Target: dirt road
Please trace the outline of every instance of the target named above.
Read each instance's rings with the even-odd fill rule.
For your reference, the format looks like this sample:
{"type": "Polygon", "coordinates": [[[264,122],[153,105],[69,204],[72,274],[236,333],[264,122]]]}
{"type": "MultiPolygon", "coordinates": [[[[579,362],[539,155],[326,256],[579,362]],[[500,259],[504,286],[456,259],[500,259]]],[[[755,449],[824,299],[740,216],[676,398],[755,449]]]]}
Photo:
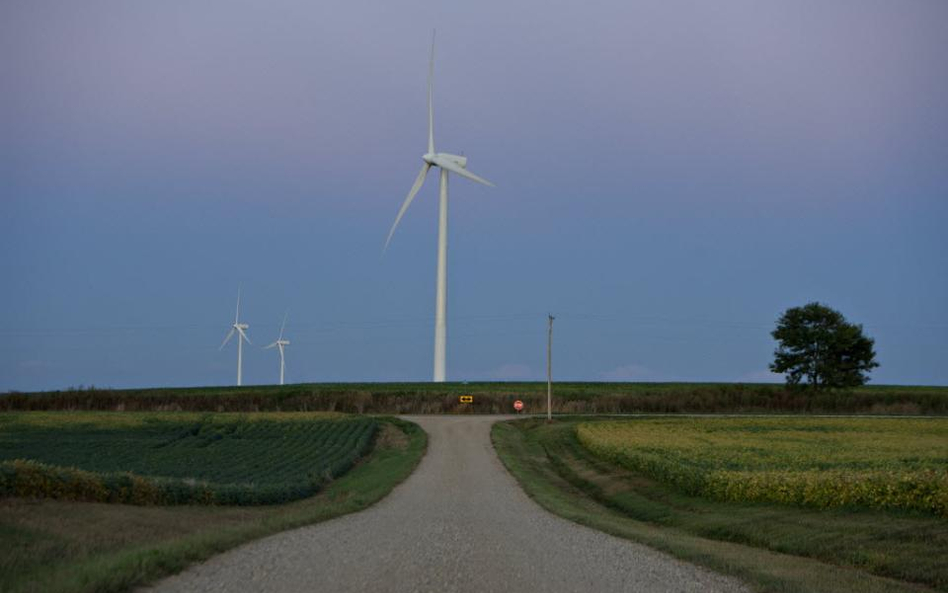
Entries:
{"type": "Polygon", "coordinates": [[[414,474],[380,503],[364,511],[308,527],[278,534],[237,548],[157,584],[151,591],[169,592],[200,591],[353,591],[403,592],[416,591],[461,592],[497,591],[592,592],[746,591],[741,583],[680,561],[646,547],[622,540],[551,515],[528,498],[498,460],[488,436],[496,416],[428,416],[410,418],[429,432],[429,450],[414,474]]]}

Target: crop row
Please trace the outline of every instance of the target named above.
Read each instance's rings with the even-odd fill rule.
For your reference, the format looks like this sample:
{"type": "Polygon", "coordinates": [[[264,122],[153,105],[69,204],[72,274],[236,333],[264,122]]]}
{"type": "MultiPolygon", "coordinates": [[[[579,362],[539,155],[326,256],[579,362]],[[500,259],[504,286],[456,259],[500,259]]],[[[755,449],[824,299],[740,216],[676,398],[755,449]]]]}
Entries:
{"type": "Polygon", "coordinates": [[[596,455],[675,486],[691,494],[731,501],[773,502],[821,508],[848,507],[920,511],[948,517],[948,420],[775,418],[759,419],[705,419],[647,419],[631,421],[583,423],[576,428],[579,442],[596,455]]]}
{"type": "Polygon", "coordinates": [[[346,472],[372,445],[379,423],[372,419],[299,420],[265,420],[234,417],[225,422],[210,416],[185,422],[146,422],[136,425],[120,422],[115,429],[107,429],[108,423],[61,423],[55,426],[5,422],[0,428],[0,495],[37,496],[142,504],[273,504],[312,495],[328,481],[346,472]]]}

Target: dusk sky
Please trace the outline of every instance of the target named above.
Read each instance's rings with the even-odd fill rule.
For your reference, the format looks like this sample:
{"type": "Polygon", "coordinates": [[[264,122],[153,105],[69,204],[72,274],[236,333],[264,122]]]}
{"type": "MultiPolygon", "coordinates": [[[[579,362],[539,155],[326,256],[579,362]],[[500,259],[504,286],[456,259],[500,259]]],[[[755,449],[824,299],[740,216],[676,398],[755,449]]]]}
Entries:
{"type": "Polygon", "coordinates": [[[554,313],[554,376],[560,380],[677,381],[772,381],[773,323],[786,308],[817,300],[839,310],[875,339],[879,363],[871,383],[948,385],[948,2],[941,0],[506,2],[49,2],[33,0],[0,3],[0,391],[54,389],[83,385],[119,387],[233,384],[237,348],[217,349],[233,321],[237,287],[253,344],[244,351],[244,384],[276,383],[279,355],[262,347],[275,340],[287,309],[287,382],[431,380],[437,227],[437,176],[431,175],[382,256],[382,244],[426,152],[426,76],[431,30],[436,27],[435,136],[437,150],[467,155],[469,169],[497,184],[492,189],[453,176],[450,203],[447,376],[449,380],[529,380],[545,378],[546,314],[554,313]]]}

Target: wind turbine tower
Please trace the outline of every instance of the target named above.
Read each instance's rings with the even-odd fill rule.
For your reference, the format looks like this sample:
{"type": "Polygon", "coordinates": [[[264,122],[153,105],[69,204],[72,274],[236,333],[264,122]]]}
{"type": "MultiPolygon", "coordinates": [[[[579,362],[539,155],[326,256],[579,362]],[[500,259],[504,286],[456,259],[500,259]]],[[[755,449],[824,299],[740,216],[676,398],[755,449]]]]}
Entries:
{"type": "Polygon", "coordinates": [[[446,334],[446,292],[448,192],[448,176],[450,172],[482,184],[493,187],[492,183],[466,170],[467,157],[446,153],[436,152],[434,143],[432,89],[434,69],[434,35],[433,33],[429,65],[427,92],[428,114],[428,144],[427,151],[422,157],[423,165],[407,197],[400,208],[386,241],[384,251],[388,246],[399,222],[421,187],[430,168],[437,166],[440,170],[440,186],[437,267],[433,382],[445,382],[446,334]]]}
{"type": "Polygon", "coordinates": [[[265,349],[270,349],[276,347],[278,348],[280,356],[280,385],[284,385],[285,362],[284,359],[284,347],[290,344],[290,341],[284,339],[283,337],[287,314],[285,313],[279,336],[279,337],[276,341],[265,347],[265,349]]]}
{"type": "Polygon", "coordinates": [[[237,373],[237,386],[242,386],[242,344],[245,339],[249,345],[251,343],[245,332],[249,328],[249,324],[239,323],[240,288],[238,289],[237,306],[235,317],[235,321],[220,347],[221,351],[234,334],[238,333],[238,350],[237,373]]]}

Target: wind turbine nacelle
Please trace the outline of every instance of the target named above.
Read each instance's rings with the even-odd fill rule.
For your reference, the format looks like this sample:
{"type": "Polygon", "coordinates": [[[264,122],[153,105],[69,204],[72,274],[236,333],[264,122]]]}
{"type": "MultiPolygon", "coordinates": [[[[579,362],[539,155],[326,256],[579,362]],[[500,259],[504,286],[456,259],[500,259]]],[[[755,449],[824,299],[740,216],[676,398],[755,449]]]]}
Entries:
{"type": "Polygon", "coordinates": [[[450,154],[446,153],[439,153],[438,156],[452,161],[462,168],[466,168],[467,158],[463,156],[450,154]]]}

